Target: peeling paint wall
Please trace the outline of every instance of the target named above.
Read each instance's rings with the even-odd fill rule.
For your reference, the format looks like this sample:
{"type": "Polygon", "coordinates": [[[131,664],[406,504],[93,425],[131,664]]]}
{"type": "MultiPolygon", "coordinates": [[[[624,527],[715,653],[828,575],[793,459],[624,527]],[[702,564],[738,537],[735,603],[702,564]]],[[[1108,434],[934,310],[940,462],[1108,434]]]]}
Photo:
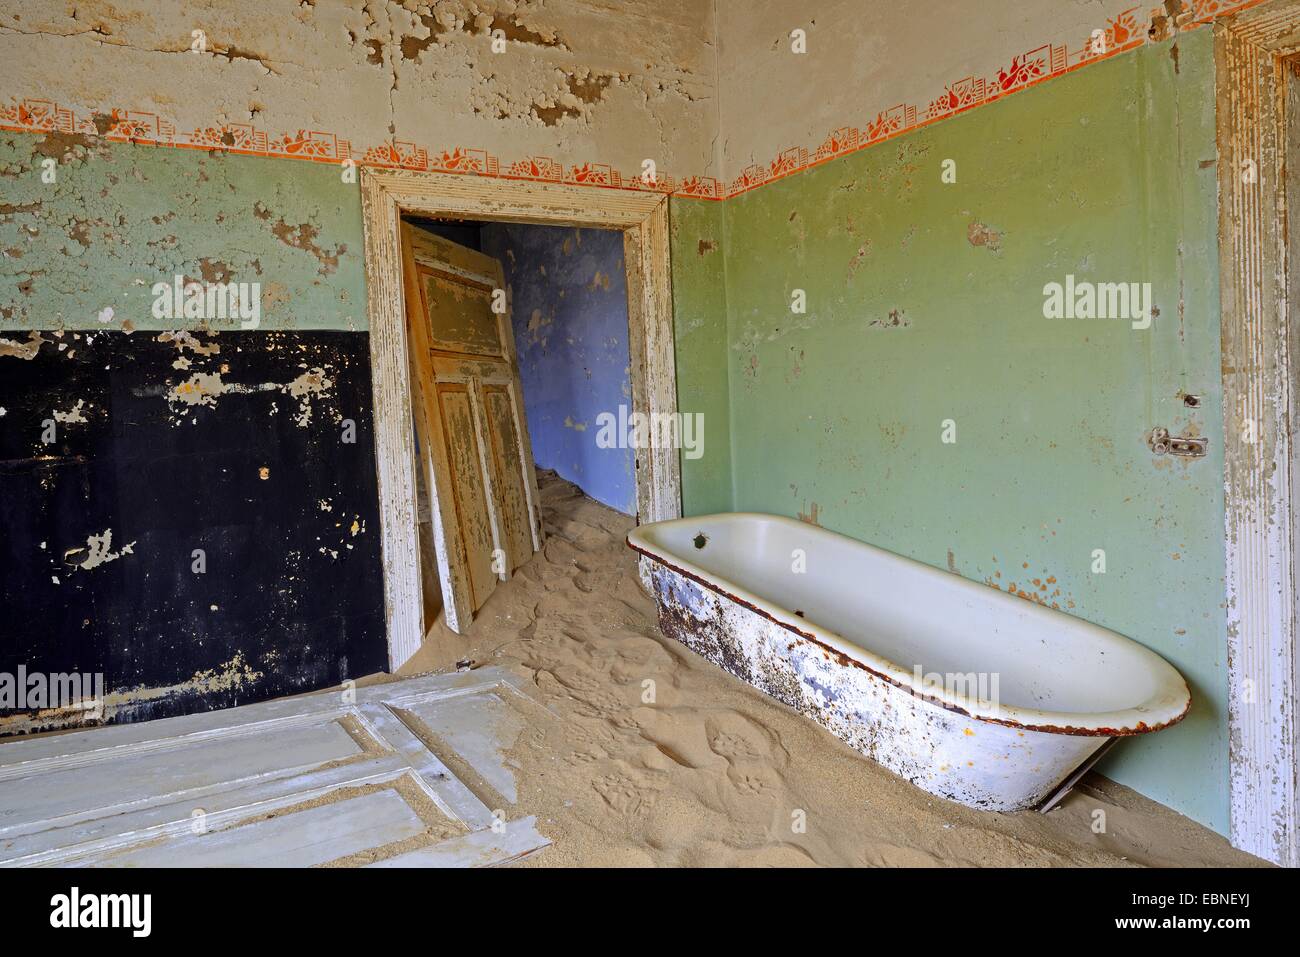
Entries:
{"type": "Polygon", "coordinates": [[[1102,767],[1109,775],[1223,832],[1227,824],[1227,727],[1225,663],[1222,422],[1219,363],[1213,60],[1211,31],[1201,30],[1169,42],[1127,53],[991,105],[724,202],[729,364],[709,373],[730,380],[732,507],[799,517],[1117,630],[1155,649],[1181,670],[1193,691],[1192,713],[1180,726],[1119,747],[1102,767]],[[1127,320],[1045,319],[1045,285],[1068,277],[1091,282],[1151,282],[1154,305],[1151,329],[1135,330],[1127,320]],[[1153,456],[1146,435],[1157,426],[1209,439],[1209,455],[1192,460],[1153,456]],[[806,313],[791,310],[795,289],[806,292],[806,313]],[[954,184],[941,179],[948,158],[957,164],[954,184]],[[1105,551],[1106,572],[1093,572],[1098,549],[1105,551]]]}
{"type": "MultiPolygon", "coordinates": [[[[0,672],[104,673],[107,720],[128,721],[230,705],[309,690],[384,668],[386,655],[360,217],[358,187],[341,183],[336,170],[270,160],[16,134],[0,136],[0,444],[0,598],[7,612],[0,626],[0,672]],[[256,283],[261,323],[253,330],[232,319],[157,315],[155,285],[176,279],[198,283],[256,283]],[[54,182],[41,182],[45,158],[54,159],[54,182]]],[[[0,715],[0,735],[85,721],[84,713],[0,715]]]]}
{"type": "MultiPolygon", "coordinates": [[[[155,283],[259,283],[259,329],[363,329],[367,327],[359,188],[331,168],[215,153],[182,153],[57,134],[0,133],[0,336],[14,330],[166,330],[199,325],[183,316],[160,318],[155,314],[155,283]]],[[[242,328],[238,316],[202,323],[213,330],[242,328]]]]}
{"type": "Polygon", "coordinates": [[[197,2],[82,3],[56,12],[33,0],[0,11],[0,51],[14,67],[14,87],[0,103],[0,126],[257,155],[568,183],[722,199],[917,129],[1140,47],[1191,31],[1266,0],[1166,0],[1136,7],[1124,0],[1060,0],[1056,3],[988,2],[973,10],[959,0],[938,0],[923,11],[878,0],[819,0],[795,5],[781,0],[636,0],[615,5],[583,0],[287,0],[211,9],[197,2]],[[143,79],[168,70],[176,84],[160,92],[143,79]]]}
{"type": "Polygon", "coordinates": [[[186,131],[215,128],[217,136],[255,149],[259,135],[311,156],[397,162],[417,149],[470,163],[490,152],[500,167],[541,158],[566,165],[605,164],[627,176],[640,175],[642,160],[653,159],[659,171],[711,174],[716,113],[713,4],[686,0],[628,0],[612,5],[564,0],[304,0],[213,4],[148,0],[51,4],[43,0],[14,0],[0,14],[0,62],[6,62],[7,96],[44,98],[71,110],[109,116],[115,108],[186,131]]]}
{"type": "Polygon", "coordinates": [[[501,261],[511,299],[513,327],[534,460],[538,467],[553,469],[594,498],[628,515],[636,512],[634,449],[627,447],[600,447],[602,414],[618,417],[620,404],[631,408],[626,276],[622,232],[533,225],[487,223],[481,231],[481,250],[501,261]]]}

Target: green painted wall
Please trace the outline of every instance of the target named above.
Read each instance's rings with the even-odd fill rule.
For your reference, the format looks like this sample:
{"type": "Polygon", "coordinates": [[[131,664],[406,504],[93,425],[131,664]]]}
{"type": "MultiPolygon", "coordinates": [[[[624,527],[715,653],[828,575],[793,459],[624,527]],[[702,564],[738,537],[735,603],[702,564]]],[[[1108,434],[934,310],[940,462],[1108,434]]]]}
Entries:
{"type": "MultiPolygon", "coordinates": [[[[1145,643],[1179,667],[1194,691],[1193,712],[1179,727],[1119,747],[1104,772],[1222,832],[1228,824],[1221,405],[1220,400],[1212,31],[1180,37],[1177,58],[1166,43],[1117,57],[980,109],[727,201],[724,209],[733,509],[816,516],[821,525],[979,581],[1022,590],[1145,643]],[[1120,320],[1045,319],[1043,286],[1072,274],[1082,282],[1151,282],[1159,316],[1146,332],[1120,320]],[[1145,434],[1154,426],[1209,435],[1210,455],[1197,462],[1155,458],[1145,446],[1145,434]],[[807,313],[791,314],[791,290],[807,292],[807,313]],[[940,182],[943,160],[956,160],[957,183],[940,182]],[[1105,549],[1106,574],[1092,573],[1093,549],[1105,549]],[[941,423],[956,422],[957,443],[941,443],[941,423]],[[1185,408],[1179,390],[1201,396],[1201,408],[1185,408]]],[[[685,381],[701,393],[725,375],[705,347],[692,354],[684,342],[685,381]]],[[[694,291],[708,281],[679,264],[681,285],[694,291]]]]}
{"type": "Polygon", "coordinates": [[[670,200],[670,247],[674,304],[676,367],[679,410],[703,415],[704,453],[697,459],[681,458],[683,514],[693,515],[732,510],[731,462],[727,349],[727,316],[724,284],[723,203],[674,197],[670,200]]]}
{"type": "MultiPolygon", "coordinates": [[[[343,181],[339,167],[269,159],[118,144],[80,136],[0,133],[0,330],[122,329],[125,322],[140,330],[190,328],[197,323],[154,318],[152,286],[178,275],[197,281],[260,282],[260,330],[365,330],[367,326],[359,187],[343,181]],[[44,182],[49,159],[55,182],[44,182]],[[112,318],[101,323],[105,308],[113,309],[112,318]]],[[[210,329],[239,329],[237,319],[207,322],[210,329]]]]}

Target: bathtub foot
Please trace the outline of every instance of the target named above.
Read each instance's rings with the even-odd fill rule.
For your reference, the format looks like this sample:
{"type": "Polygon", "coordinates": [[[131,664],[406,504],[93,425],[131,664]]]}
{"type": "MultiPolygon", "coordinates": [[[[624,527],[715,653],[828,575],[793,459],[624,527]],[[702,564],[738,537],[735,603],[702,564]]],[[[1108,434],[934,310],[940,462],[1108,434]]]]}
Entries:
{"type": "Polygon", "coordinates": [[[1118,737],[1111,737],[1085,760],[1062,784],[1045,799],[1038,809],[1040,813],[1046,814],[1070,792],[1086,772],[1091,769],[1100,758],[1118,741],[1118,737]]]}

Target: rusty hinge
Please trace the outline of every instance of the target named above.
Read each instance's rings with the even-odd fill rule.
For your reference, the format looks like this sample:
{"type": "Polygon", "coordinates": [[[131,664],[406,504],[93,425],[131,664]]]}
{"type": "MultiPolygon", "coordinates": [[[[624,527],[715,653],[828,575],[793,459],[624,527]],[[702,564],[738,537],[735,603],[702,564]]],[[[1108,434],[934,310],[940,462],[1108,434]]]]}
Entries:
{"type": "Polygon", "coordinates": [[[1158,427],[1152,430],[1148,439],[1148,443],[1153,453],[1157,455],[1169,454],[1186,457],[1202,457],[1206,455],[1208,443],[1206,439],[1197,437],[1171,436],[1167,429],[1158,427]]]}

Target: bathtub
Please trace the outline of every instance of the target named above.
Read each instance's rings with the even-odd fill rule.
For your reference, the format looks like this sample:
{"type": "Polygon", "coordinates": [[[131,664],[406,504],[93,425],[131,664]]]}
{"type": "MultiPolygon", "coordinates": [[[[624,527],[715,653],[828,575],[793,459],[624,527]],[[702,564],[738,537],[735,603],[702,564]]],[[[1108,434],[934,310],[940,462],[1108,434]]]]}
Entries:
{"type": "Polygon", "coordinates": [[[765,514],[735,512],[642,525],[627,536],[627,544],[644,557],[643,574],[658,603],[660,628],[668,635],[743,680],[814,720],[860,752],[930,793],[978,808],[1008,812],[1040,805],[1114,739],[1161,730],[1184,718],[1191,695],[1180,673],[1155,653],[1124,636],[1036,603],[803,522],[765,514]]]}

